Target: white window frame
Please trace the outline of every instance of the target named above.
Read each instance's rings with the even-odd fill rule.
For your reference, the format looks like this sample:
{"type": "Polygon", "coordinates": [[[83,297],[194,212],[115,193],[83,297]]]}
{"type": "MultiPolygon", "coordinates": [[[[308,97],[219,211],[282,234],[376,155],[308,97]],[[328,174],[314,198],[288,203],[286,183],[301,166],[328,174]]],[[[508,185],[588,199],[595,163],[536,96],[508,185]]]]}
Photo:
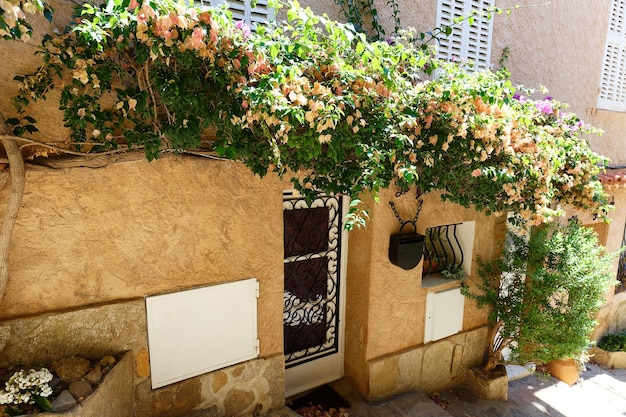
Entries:
{"type": "Polygon", "coordinates": [[[607,36],[604,54],[597,107],[601,109],[617,111],[626,111],[626,0],[612,0],[607,30],[607,36]]]}
{"type": "Polygon", "coordinates": [[[275,13],[274,9],[270,8],[268,4],[268,0],[256,0],[256,7],[252,7],[253,0],[188,0],[188,3],[201,6],[217,7],[226,4],[233,15],[233,20],[238,21],[243,21],[253,29],[259,24],[267,23],[275,19],[275,13]]]}
{"type": "Polygon", "coordinates": [[[470,60],[474,62],[476,69],[486,69],[491,67],[491,51],[493,28],[493,18],[489,19],[485,16],[479,15],[475,16],[472,26],[467,19],[459,25],[454,25],[454,19],[469,16],[473,9],[486,13],[490,7],[494,6],[494,0],[438,0],[437,7],[437,27],[446,26],[454,26],[450,36],[439,39],[438,52],[438,57],[447,61],[460,60],[470,60]]]}

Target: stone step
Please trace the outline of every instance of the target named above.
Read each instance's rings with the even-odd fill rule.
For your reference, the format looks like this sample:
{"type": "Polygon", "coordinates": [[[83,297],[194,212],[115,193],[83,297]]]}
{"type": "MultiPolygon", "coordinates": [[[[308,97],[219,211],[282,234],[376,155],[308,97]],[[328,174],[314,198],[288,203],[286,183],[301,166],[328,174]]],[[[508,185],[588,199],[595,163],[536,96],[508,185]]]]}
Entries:
{"type": "Polygon", "coordinates": [[[349,417],[451,417],[451,415],[444,409],[431,400],[428,396],[423,393],[415,391],[411,391],[394,397],[389,400],[377,403],[372,403],[358,402],[352,405],[349,411],[349,417]]]}

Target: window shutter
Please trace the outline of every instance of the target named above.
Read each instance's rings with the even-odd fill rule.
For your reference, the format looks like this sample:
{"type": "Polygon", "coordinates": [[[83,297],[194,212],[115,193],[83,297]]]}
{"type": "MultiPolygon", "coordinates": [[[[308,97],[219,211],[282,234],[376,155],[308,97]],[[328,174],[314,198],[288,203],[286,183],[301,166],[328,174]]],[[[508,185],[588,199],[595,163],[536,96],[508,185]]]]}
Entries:
{"type": "Polygon", "coordinates": [[[611,10],[601,78],[600,93],[598,103],[598,108],[620,111],[626,111],[626,26],[625,22],[626,16],[626,1],[622,0],[613,0],[611,10]]]}
{"type": "Polygon", "coordinates": [[[274,19],[274,11],[268,5],[268,0],[257,0],[254,9],[252,6],[252,0],[197,0],[193,2],[202,5],[217,7],[226,4],[233,16],[233,21],[243,21],[252,28],[255,28],[257,24],[262,24],[274,19]]]}
{"type": "Polygon", "coordinates": [[[447,25],[454,27],[450,36],[440,39],[438,50],[438,56],[442,59],[451,61],[457,59],[472,60],[478,69],[484,69],[490,67],[491,42],[493,23],[493,19],[489,19],[485,16],[476,16],[472,25],[466,20],[459,27],[454,25],[454,19],[468,16],[473,9],[486,14],[488,9],[493,6],[493,0],[438,0],[437,26],[447,25]]]}

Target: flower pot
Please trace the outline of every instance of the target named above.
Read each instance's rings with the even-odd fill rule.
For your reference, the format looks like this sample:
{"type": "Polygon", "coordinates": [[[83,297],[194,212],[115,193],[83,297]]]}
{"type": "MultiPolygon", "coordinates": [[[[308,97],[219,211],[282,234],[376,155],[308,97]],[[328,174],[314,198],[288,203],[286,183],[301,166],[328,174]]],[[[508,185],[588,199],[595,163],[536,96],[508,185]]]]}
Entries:
{"type": "Polygon", "coordinates": [[[497,365],[490,376],[488,376],[479,368],[472,368],[467,371],[464,385],[480,398],[491,400],[508,401],[508,377],[505,365],[497,365]]]}
{"type": "Polygon", "coordinates": [[[423,275],[431,273],[433,273],[438,270],[439,265],[438,261],[434,260],[429,260],[425,259],[423,262],[423,275]]]}
{"type": "Polygon", "coordinates": [[[567,358],[565,359],[558,359],[551,362],[547,365],[549,371],[551,375],[564,382],[571,386],[578,380],[579,374],[578,366],[575,360],[571,358],[567,358]]]}
{"type": "Polygon", "coordinates": [[[389,252],[389,259],[391,263],[402,268],[402,269],[409,270],[415,268],[421,261],[423,253],[425,236],[417,233],[414,223],[406,222],[401,227],[399,233],[395,234],[390,237],[389,252]],[[403,233],[401,229],[408,223],[413,225],[414,231],[409,233],[403,233]]]}
{"type": "Polygon", "coordinates": [[[613,352],[607,351],[597,347],[592,348],[592,360],[596,363],[611,369],[626,369],[626,352],[613,352]]]}

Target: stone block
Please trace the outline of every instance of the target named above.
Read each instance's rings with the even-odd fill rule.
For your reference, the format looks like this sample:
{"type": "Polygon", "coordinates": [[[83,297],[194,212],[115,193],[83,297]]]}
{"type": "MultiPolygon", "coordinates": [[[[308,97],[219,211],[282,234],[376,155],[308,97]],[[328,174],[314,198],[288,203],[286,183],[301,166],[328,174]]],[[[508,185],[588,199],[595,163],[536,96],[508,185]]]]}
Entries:
{"type": "Polygon", "coordinates": [[[592,358],[593,362],[608,368],[613,369],[626,369],[626,352],[613,352],[607,351],[597,347],[592,348],[592,358]]]}
{"type": "Polygon", "coordinates": [[[481,327],[481,328],[467,332],[465,335],[464,348],[462,364],[465,368],[470,368],[478,366],[483,363],[483,358],[487,345],[488,327],[481,327]]]}
{"type": "Polygon", "coordinates": [[[77,405],[77,402],[73,395],[67,390],[63,390],[59,395],[51,404],[53,411],[57,413],[60,413],[71,410],[77,405]]]}
{"type": "Polygon", "coordinates": [[[76,401],[81,401],[91,394],[93,391],[93,389],[88,381],[84,380],[79,380],[71,383],[68,388],[69,392],[78,400],[76,401]]]}
{"type": "Polygon", "coordinates": [[[472,368],[467,371],[466,378],[464,384],[467,388],[481,398],[491,400],[508,401],[508,379],[506,369],[506,367],[502,365],[498,365],[493,371],[493,375],[489,378],[480,368],[472,368]]]}
{"type": "Polygon", "coordinates": [[[145,303],[142,300],[102,306],[80,310],[36,317],[8,320],[0,323],[0,368],[14,364],[34,365],[42,363],[51,363],[60,358],[75,356],[90,358],[96,358],[112,353],[119,353],[130,350],[137,352],[147,344],[145,321],[145,303]],[[6,342],[2,343],[3,338],[7,338],[6,342]]]}
{"type": "Polygon", "coordinates": [[[255,400],[255,396],[254,392],[247,390],[234,389],[229,391],[224,401],[224,405],[225,415],[231,416],[248,415],[247,410],[251,408],[255,400]]]}
{"type": "MultiPolygon", "coordinates": [[[[67,412],[62,415],[66,417],[135,417],[134,387],[134,368],[133,355],[127,352],[123,357],[105,376],[96,390],[77,406],[75,400],[68,390],[63,393],[63,402],[68,408],[64,408],[67,412]],[[69,407],[73,399],[74,405],[69,407]]],[[[46,413],[40,413],[39,417],[54,417],[56,414],[46,413]]],[[[60,395],[53,404],[59,401],[60,395]]],[[[60,403],[56,407],[62,407],[60,403]]],[[[61,411],[60,408],[54,409],[61,411]]]]}
{"type": "Polygon", "coordinates": [[[284,359],[284,355],[279,355],[273,358],[267,358],[265,361],[264,368],[261,375],[264,381],[266,381],[268,386],[268,394],[270,401],[269,408],[272,409],[282,407],[285,403],[285,385],[284,381],[285,377],[284,359]]]}
{"type": "Polygon", "coordinates": [[[400,387],[399,382],[400,374],[399,376],[398,356],[390,356],[383,358],[377,359],[370,362],[370,397],[374,400],[386,398],[398,392],[400,387]]]}
{"type": "Polygon", "coordinates": [[[400,354],[398,358],[399,378],[399,385],[402,390],[410,390],[417,389],[420,383],[423,357],[423,348],[416,348],[400,354]]]}
{"type": "Polygon", "coordinates": [[[146,378],[150,376],[150,368],[149,353],[145,347],[142,347],[136,356],[135,360],[136,366],[136,373],[138,378],[146,378]]]}
{"type": "Polygon", "coordinates": [[[420,391],[428,393],[453,385],[451,370],[455,344],[448,340],[444,340],[432,343],[425,347],[422,365],[422,375],[420,387],[420,391]]]}
{"type": "Polygon", "coordinates": [[[51,368],[64,383],[71,383],[77,381],[87,373],[90,367],[90,361],[81,357],[68,357],[52,363],[51,368]]]}

